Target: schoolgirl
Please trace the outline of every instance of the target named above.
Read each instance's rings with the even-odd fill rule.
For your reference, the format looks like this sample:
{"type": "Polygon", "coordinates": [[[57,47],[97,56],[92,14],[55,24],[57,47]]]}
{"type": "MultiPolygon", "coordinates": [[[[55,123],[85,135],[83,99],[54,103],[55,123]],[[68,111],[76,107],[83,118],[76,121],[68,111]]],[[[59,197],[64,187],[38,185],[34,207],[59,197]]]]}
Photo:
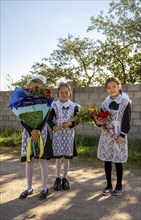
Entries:
{"type": "Polygon", "coordinates": [[[108,96],[102,104],[101,109],[103,111],[109,111],[110,113],[109,121],[108,122],[112,127],[114,134],[114,138],[111,134],[111,133],[106,130],[104,125],[105,121],[99,118],[95,118],[97,126],[103,126],[99,142],[98,148],[98,152],[97,154],[98,158],[105,162],[105,173],[107,182],[107,186],[105,188],[102,192],[104,195],[108,195],[111,193],[116,196],[121,195],[123,191],[122,181],[123,175],[123,163],[127,162],[128,156],[128,152],[127,133],[129,132],[130,128],[131,108],[130,104],[131,102],[129,99],[128,95],[121,92],[121,84],[118,78],[113,77],[109,77],[111,78],[108,78],[105,84],[106,89],[109,96],[108,96]],[[112,173],[112,162],[115,162],[117,180],[116,185],[114,190],[113,191],[111,175],[112,173]]]}
{"type": "Polygon", "coordinates": [[[58,100],[53,103],[51,111],[49,112],[47,121],[50,127],[53,131],[52,150],[53,148],[53,157],[56,158],[56,178],[53,186],[54,190],[58,191],[62,189],[65,190],[69,190],[70,188],[69,182],[67,176],[69,168],[70,161],[73,157],[78,155],[77,154],[75,144],[75,135],[74,126],[78,123],[72,122],[70,120],[71,118],[76,115],[76,114],[79,110],[80,105],[77,104],[71,101],[70,99],[72,92],[71,88],[69,84],[65,82],[61,82],[59,86],[57,92],[58,100]],[[61,178],[61,168],[63,165],[63,174],[61,178]]]}
{"type": "MultiPolygon", "coordinates": [[[[31,154],[30,157],[31,161],[27,161],[27,153],[28,141],[31,136],[32,140],[35,144],[38,142],[41,133],[43,139],[44,151],[43,155],[41,158],[37,158],[39,159],[39,163],[41,170],[42,184],[41,191],[38,197],[40,201],[46,198],[48,194],[48,184],[47,186],[48,180],[48,167],[47,160],[51,158],[52,156],[52,152],[51,141],[48,130],[47,125],[47,116],[43,121],[41,125],[35,130],[32,129],[28,126],[25,123],[21,122],[24,128],[22,136],[22,140],[21,157],[21,162],[26,162],[26,168],[25,166],[26,172],[27,187],[25,191],[21,193],[19,198],[21,199],[25,199],[25,198],[33,193],[32,182],[33,175],[33,171],[34,157],[35,159],[34,154],[31,154]],[[47,152],[48,150],[48,154],[47,152]]],[[[44,76],[39,74],[32,78],[31,83],[30,81],[31,86],[36,87],[34,86],[42,87],[46,80],[44,76]]]]}

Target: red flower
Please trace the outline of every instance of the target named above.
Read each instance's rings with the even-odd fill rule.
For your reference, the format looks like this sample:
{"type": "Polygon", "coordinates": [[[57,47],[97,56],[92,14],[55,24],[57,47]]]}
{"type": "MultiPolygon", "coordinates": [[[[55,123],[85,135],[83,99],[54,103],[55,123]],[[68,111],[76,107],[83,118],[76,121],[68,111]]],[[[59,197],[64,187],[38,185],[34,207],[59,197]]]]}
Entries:
{"type": "Polygon", "coordinates": [[[32,88],[38,91],[39,90],[40,92],[40,87],[36,85],[36,86],[32,88]]]}
{"type": "Polygon", "coordinates": [[[109,116],[110,113],[107,111],[105,112],[98,112],[96,115],[96,116],[101,118],[106,121],[108,120],[109,116]]]}
{"type": "Polygon", "coordinates": [[[37,96],[40,97],[47,99],[51,99],[51,93],[50,89],[49,89],[45,87],[40,87],[37,85],[35,86],[31,88],[32,87],[26,88],[22,88],[31,93],[32,93],[37,96]]]}
{"type": "Polygon", "coordinates": [[[52,92],[48,89],[46,89],[46,93],[49,94],[52,92]]]}
{"type": "Polygon", "coordinates": [[[98,117],[103,118],[104,114],[103,112],[99,112],[95,115],[98,117]]]}
{"type": "Polygon", "coordinates": [[[103,119],[105,120],[108,120],[110,112],[109,111],[107,111],[105,112],[104,113],[103,119]]]}

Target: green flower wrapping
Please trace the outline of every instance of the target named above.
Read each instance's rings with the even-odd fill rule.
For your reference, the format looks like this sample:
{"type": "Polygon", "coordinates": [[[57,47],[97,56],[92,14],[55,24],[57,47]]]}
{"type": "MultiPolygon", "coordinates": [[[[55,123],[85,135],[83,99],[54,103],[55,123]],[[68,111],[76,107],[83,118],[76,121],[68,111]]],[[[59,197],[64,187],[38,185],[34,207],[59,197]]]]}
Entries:
{"type": "Polygon", "coordinates": [[[23,113],[19,115],[19,119],[25,123],[27,125],[33,129],[37,129],[40,124],[42,123],[43,119],[43,113],[40,111],[36,111],[38,112],[33,112],[23,113]]]}

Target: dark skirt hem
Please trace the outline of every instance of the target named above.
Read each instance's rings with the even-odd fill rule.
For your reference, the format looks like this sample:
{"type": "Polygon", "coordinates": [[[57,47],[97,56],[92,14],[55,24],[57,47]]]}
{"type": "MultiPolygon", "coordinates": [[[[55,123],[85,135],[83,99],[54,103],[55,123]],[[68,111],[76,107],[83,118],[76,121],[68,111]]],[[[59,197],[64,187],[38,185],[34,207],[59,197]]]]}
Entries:
{"type": "MultiPolygon", "coordinates": [[[[44,149],[44,153],[42,157],[40,159],[44,159],[48,160],[52,158],[53,158],[52,143],[51,138],[50,140],[49,132],[48,135],[46,143],[44,149]]],[[[21,158],[21,162],[23,162],[27,161],[27,160],[26,156],[22,157],[21,158]]],[[[33,157],[37,159],[38,159],[40,158],[36,156],[35,157],[33,153],[30,157],[31,161],[33,157]]]]}
{"type": "Polygon", "coordinates": [[[70,156],[60,155],[62,156],[53,156],[54,159],[58,159],[63,157],[67,159],[74,159],[72,158],[78,155],[70,156]]]}
{"type": "MultiPolygon", "coordinates": [[[[26,155],[25,157],[21,157],[21,162],[26,162],[27,160],[26,155]]],[[[40,158],[39,157],[32,155],[30,157],[30,160],[34,159],[32,158],[38,159],[40,158]]],[[[45,159],[48,160],[52,158],[46,158],[42,157],[40,159],[45,159]]]]}

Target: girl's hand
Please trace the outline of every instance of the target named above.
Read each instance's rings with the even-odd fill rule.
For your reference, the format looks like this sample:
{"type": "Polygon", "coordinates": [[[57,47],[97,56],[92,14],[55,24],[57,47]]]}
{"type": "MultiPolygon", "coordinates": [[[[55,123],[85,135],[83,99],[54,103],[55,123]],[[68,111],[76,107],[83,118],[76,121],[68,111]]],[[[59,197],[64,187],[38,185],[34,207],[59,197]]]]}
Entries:
{"type": "Polygon", "coordinates": [[[66,128],[70,126],[72,126],[72,122],[69,121],[69,122],[64,123],[61,127],[62,129],[66,128]]]}
{"type": "Polygon", "coordinates": [[[98,125],[104,125],[106,123],[102,118],[96,117],[95,118],[95,123],[98,125]]]}
{"type": "Polygon", "coordinates": [[[31,135],[31,137],[34,143],[37,143],[39,139],[40,135],[40,131],[38,130],[32,130],[31,135]]]}
{"type": "Polygon", "coordinates": [[[53,129],[56,133],[57,132],[61,130],[61,126],[54,126],[53,129]]]}
{"type": "Polygon", "coordinates": [[[116,141],[117,144],[122,144],[125,139],[123,137],[119,136],[116,141]]]}

